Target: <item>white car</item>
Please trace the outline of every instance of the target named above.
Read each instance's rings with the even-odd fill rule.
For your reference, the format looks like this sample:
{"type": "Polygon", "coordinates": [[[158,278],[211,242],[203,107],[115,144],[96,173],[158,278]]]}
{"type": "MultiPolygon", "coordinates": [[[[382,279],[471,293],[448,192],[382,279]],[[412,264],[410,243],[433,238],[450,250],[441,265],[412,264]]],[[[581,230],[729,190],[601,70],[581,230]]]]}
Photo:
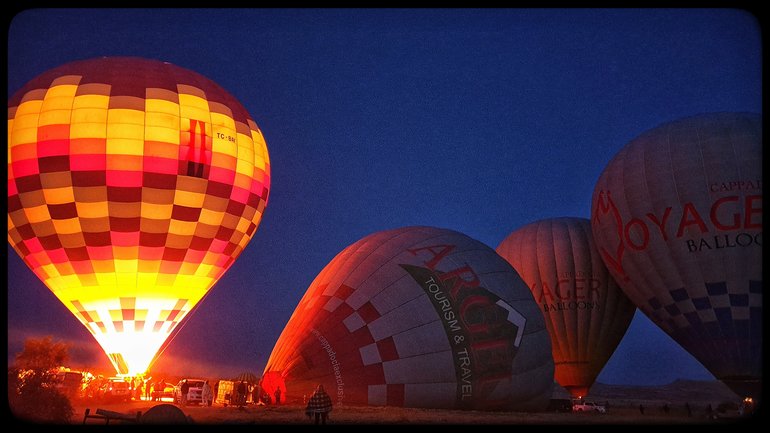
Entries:
{"type": "Polygon", "coordinates": [[[587,402],[583,403],[577,403],[573,404],[573,409],[572,407],[573,412],[591,412],[606,413],[606,407],[602,405],[598,405],[593,402],[587,402]]]}
{"type": "Polygon", "coordinates": [[[204,383],[204,379],[182,379],[174,388],[174,404],[181,404],[181,388],[184,381],[186,380],[189,386],[187,397],[187,404],[202,404],[202,388],[204,383]]]}

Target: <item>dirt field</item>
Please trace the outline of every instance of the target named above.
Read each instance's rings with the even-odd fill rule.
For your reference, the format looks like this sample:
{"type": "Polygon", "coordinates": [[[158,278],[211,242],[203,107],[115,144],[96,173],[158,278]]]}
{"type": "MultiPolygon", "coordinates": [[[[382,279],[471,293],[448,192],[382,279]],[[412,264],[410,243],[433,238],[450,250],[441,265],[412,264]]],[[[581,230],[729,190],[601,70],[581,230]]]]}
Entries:
{"type": "MultiPolygon", "coordinates": [[[[741,399],[722,383],[715,381],[691,381],[680,380],[661,386],[640,386],[596,384],[591,388],[589,401],[610,405],[607,414],[546,412],[536,413],[495,412],[356,406],[335,406],[328,424],[345,425],[407,424],[426,425],[471,425],[475,424],[492,425],[592,425],[596,424],[617,425],[651,424],[666,425],[707,424],[721,424],[748,421],[758,421],[757,417],[740,419],[736,408],[741,399]],[[727,409],[718,414],[718,419],[708,419],[706,408],[710,405],[715,409],[731,404],[735,409],[727,409]],[[639,412],[639,404],[644,406],[644,415],[639,412]],[[692,413],[689,417],[686,408],[689,404],[692,413]],[[663,412],[666,405],[669,409],[668,413],[663,412]]],[[[86,408],[93,414],[99,409],[135,416],[140,411],[149,417],[148,411],[161,404],[170,405],[171,410],[186,420],[198,425],[237,424],[293,425],[312,424],[304,414],[304,406],[300,402],[279,406],[248,405],[242,408],[217,404],[211,407],[187,406],[178,410],[169,402],[135,401],[111,403],[77,400],[72,401],[75,413],[71,420],[71,424],[83,424],[86,408]]],[[[559,387],[554,390],[553,399],[568,399],[569,395],[559,387]]],[[[105,424],[105,419],[87,418],[85,424],[105,424]]],[[[159,406],[153,413],[165,408],[159,406]]],[[[112,420],[109,425],[121,423],[112,420]]]]}
{"type": "MultiPolygon", "coordinates": [[[[694,414],[691,418],[683,411],[672,410],[667,416],[658,410],[648,409],[645,415],[641,415],[637,409],[625,408],[611,409],[610,413],[605,414],[589,413],[522,413],[421,409],[385,407],[335,407],[328,424],[441,424],[445,425],[458,424],[477,424],[494,425],[517,424],[697,424],[726,422],[725,420],[709,421],[704,414],[694,414]]],[[[181,409],[195,424],[311,424],[310,420],[305,417],[303,405],[268,406],[226,407],[215,405],[210,407],[189,406],[181,409]]],[[[92,414],[98,408],[129,414],[139,411],[145,412],[159,403],[151,402],[129,402],[84,406],[76,406],[76,413],[72,423],[82,424],[85,407],[90,407],[92,414]]],[[[104,420],[88,418],[87,424],[105,424],[104,420]]]]}

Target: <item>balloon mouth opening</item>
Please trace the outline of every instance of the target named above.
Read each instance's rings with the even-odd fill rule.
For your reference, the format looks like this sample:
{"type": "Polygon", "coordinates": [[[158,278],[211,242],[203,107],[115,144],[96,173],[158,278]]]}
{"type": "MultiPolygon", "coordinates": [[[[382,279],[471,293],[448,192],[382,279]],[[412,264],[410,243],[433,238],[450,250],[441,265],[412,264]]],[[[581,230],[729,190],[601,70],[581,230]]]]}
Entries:
{"type": "Polygon", "coordinates": [[[742,399],[747,398],[751,398],[755,400],[760,400],[762,397],[762,386],[763,388],[762,380],[759,378],[747,376],[733,376],[729,377],[723,377],[718,379],[723,383],[742,399]]]}
{"type": "Polygon", "coordinates": [[[132,332],[97,334],[94,336],[107,355],[118,376],[134,376],[146,373],[157,357],[160,349],[169,336],[165,332],[142,332],[136,331],[132,332]]]}
{"type": "Polygon", "coordinates": [[[562,386],[570,393],[571,397],[577,399],[581,399],[587,396],[590,387],[580,386],[562,386]]]}
{"type": "Polygon", "coordinates": [[[280,398],[280,403],[284,403],[287,401],[288,395],[284,377],[281,372],[275,371],[270,371],[263,374],[261,385],[263,390],[273,398],[275,398],[276,390],[280,390],[279,396],[280,398]]]}

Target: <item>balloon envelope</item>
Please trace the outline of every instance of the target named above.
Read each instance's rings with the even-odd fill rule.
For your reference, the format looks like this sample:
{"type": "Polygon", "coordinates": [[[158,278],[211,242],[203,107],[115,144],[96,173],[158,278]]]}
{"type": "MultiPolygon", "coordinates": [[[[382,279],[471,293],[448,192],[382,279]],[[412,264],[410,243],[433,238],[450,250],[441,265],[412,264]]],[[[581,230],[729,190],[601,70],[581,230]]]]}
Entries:
{"type": "Polygon", "coordinates": [[[529,287],[545,318],[545,323],[551,338],[555,368],[555,380],[575,397],[586,396],[589,389],[623,337],[637,309],[621,290],[607,270],[596,248],[588,219],[567,217],[541,220],[524,226],[512,232],[501,242],[496,251],[510,263],[529,287]]]}
{"type": "Polygon", "coordinates": [[[249,372],[242,372],[236,376],[231,380],[236,381],[243,381],[247,382],[251,384],[256,384],[259,382],[260,378],[255,373],[249,372]]]}
{"type": "Polygon", "coordinates": [[[8,100],[8,203],[9,241],[21,258],[96,338],[120,374],[143,373],[169,335],[232,264],[254,234],[266,205],[270,181],[270,167],[266,144],[259,129],[241,104],[215,83],[194,72],[167,63],[139,58],[101,58],[68,63],[37,76],[8,100]]]}
{"type": "Polygon", "coordinates": [[[762,379],[762,128],[760,115],[745,113],[714,113],[695,116],[664,124],[643,134],[626,145],[608,164],[595,186],[592,204],[592,229],[600,252],[610,271],[632,301],[651,319],[694,356],[719,379],[731,384],[762,379]]]}
{"type": "Polygon", "coordinates": [[[298,305],[276,344],[266,366],[263,382],[272,389],[280,384],[288,396],[310,395],[318,384],[323,384],[336,404],[477,409],[540,410],[548,404],[553,386],[553,363],[548,334],[532,295],[512,268],[489,247],[458,232],[430,227],[408,227],[374,233],[345,248],[317,276],[298,305]]]}

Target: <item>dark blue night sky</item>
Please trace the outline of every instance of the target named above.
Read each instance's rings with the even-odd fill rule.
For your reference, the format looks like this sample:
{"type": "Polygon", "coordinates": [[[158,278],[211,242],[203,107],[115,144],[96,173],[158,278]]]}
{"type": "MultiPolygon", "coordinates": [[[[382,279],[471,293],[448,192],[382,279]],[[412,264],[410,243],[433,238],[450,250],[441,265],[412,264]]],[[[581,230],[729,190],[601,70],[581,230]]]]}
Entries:
{"type": "MultiPolygon", "coordinates": [[[[761,111],[761,39],[758,21],[746,11],[725,9],[415,10],[85,9],[37,9],[19,13],[11,23],[8,35],[8,96],[38,74],[66,62],[101,56],[139,56],[173,63],[209,77],[233,94],[255,118],[267,141],[272,168],[270,200],[257,234],[232,268],[191,316],[157,363],[155,368],[180,373],[231,376],[247,369],[260,374],[278,336],[312,279],[344,247],[373,232],[410,225],[427,225],[458,230],[494,248],[514,229],[539,219],[562,216],[589,217],[592,188],[606,164],[628,141],[661,123],[707,111],[761,111]]],[[[24,337],[49,335],[75,344],[69,353],[82,363],[110,367],[95,340],[8,246],[8,359],[21,349],[24,337]]],[[[618,384],[664,384],[679,378],[713,379],[709,372],[638,311],[625,337],[597,381],[618,384]]]]}

